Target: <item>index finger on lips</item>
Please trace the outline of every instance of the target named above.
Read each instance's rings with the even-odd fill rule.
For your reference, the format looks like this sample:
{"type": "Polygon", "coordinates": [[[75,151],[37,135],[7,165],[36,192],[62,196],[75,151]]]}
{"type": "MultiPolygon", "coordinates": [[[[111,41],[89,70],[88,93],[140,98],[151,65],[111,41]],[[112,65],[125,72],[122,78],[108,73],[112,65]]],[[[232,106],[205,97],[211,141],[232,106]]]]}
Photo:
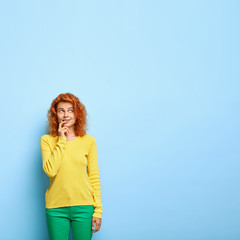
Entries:
{"type": "Polygon", "coordinates": [[[63,124],[65,121],[66,120],[62,120],[60,124],[63,124]]]}

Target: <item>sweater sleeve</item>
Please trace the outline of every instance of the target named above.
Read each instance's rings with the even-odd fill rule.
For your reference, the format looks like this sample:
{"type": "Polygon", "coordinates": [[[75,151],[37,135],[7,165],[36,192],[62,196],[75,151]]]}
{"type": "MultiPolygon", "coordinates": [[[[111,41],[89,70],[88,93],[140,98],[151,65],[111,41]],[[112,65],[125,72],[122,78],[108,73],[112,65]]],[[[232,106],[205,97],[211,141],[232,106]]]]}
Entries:
{"type": "Polygon", "coordinates": [[[66,137],[58,137],[58,140],[55,148],[51,151],[51,149],[48,141],[46,137],[43,135],[40,140],[41,151],[42,157],[42,164],[44,172],[50,177],[54,177],[57,173],[60,167],[63,154],[66,148],[66,142],[67,144],[66,137]]]}
{"type": "Polygon", "coordinates": [[[90,149],[88,155],[88,164],[87,168],[88,172],[88,175],[90,179],[91,184],[93,188],[94,207],[94,211],[93,216],[94,217],[102,218],[102,213],[101,194],[100,178],[99,173],[98,161],[97,152],[96,140],[95,137],[90,147],[90,149]]]}

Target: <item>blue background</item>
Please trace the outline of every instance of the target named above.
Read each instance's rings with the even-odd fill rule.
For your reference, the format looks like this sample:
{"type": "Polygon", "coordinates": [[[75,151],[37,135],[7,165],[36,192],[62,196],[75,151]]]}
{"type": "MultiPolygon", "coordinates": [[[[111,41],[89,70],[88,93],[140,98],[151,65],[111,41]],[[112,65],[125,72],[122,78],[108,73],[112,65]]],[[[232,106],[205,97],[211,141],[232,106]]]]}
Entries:
{"type": "Polygon", "coordinates": [[[60,1],[19,1],[1,1],[0,14],[1,36],[0,40],[1,118],[1,217],[1,239],[8,240],[27,239],[43,240],[48,239],[44,208],[45,192],[50,181],[42,168],[40,145],[40,136],[46,133],[47,112],[53,99],[59,94],[69,92],[75,94],[88,110],[89,132],[97,140],[103,210],[101,230],[93,235],[93,239],[104,240],[143,240],[150,239],[173,240],[240,240],[240,202],[239,183],[240,177],[239,76],[239,25],[239,1],[60,1]]]}

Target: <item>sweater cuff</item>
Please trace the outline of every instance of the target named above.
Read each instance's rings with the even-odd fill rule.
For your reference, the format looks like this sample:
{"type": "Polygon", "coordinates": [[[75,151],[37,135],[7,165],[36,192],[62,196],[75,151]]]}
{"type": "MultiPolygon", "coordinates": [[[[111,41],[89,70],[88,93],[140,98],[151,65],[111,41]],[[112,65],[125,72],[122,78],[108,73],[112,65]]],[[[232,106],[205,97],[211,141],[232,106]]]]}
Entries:
{"type": "Polygon", "coordinates": [[[98,212],[94,213],[93,213],[92,217],[93,215],[93,217],[102,218],[102,214],[100,213],[96,213],[98,212]]]}
{"type": "Polygon", "coordinates": [[[67,138],[62,136],[59,136],[58,138],[58,142],[61,142],[66,143],[67,142],[67,138]]]}

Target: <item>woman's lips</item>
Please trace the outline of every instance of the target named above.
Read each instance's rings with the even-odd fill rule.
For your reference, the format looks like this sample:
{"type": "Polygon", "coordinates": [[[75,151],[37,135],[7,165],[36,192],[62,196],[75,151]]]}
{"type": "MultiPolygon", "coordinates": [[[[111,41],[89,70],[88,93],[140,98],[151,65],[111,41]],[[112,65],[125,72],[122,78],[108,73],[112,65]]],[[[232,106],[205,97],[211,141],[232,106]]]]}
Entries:
{"type": "Polygon", "coordinates": [[[64,123],[69,123],[71,121],[69,120],[64,120],[64,123]]]}

